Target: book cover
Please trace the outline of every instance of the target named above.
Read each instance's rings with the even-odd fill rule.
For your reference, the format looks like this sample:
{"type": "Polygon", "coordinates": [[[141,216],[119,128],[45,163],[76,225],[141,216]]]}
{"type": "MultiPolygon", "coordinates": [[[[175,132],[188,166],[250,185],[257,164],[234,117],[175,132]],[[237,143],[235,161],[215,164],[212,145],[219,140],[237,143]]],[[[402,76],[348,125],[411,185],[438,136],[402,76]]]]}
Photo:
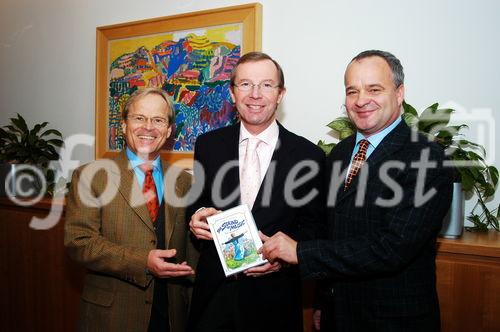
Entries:
{"type": "Polygon", "coordinates": [[[220,260],[226,277],[240,272],[252,267],[263,264],[268,261],[256,252],[262,245],[253,217],[247,205],[245,204],[230,209],[209,217],[207,219],[220,260]]]}

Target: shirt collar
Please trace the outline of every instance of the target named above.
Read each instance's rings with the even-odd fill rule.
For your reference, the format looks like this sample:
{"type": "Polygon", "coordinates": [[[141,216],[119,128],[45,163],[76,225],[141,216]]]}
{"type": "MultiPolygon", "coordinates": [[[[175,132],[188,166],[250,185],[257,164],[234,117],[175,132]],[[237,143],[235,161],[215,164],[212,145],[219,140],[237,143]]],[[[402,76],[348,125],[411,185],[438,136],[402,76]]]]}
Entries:
{"type": "MultiPolygon", "coordinates": [[[[145,161],[140,158],[131,150],[127,147],[126,150],[126,154],[129,161],[133,169],[134,168],[138,167],[142,164],[147,162],[145,161]]],[[[161,163],[160,156],[157,156],[152,162],[152,164],[154,171],[161,171],[161,163]]]]}
{"type": "Polygon", "coordinates": [[[361,140],[364,139],[368,140],[371,146],[372,145],[375,149],[387,135],[403,120],[399,116],[396,120],[384,129],[378,133],[374,134],[367,138],[362,134],[359,132],[356,133],[356,145],[358,145],[361,140]]]}
{"type": "Polygon", "coordinates": [[[257,135],[255,136],[250,133],[245,127],[243,123],[241,123],[240,128],[240,134],[239,143],[241,143],[245,140],[251,137],[255,137],[266,143],[268,145],[270,145],[278,138],[279,134],[279,128],[276,120],[274,120],[266,129],[257,135]]]}

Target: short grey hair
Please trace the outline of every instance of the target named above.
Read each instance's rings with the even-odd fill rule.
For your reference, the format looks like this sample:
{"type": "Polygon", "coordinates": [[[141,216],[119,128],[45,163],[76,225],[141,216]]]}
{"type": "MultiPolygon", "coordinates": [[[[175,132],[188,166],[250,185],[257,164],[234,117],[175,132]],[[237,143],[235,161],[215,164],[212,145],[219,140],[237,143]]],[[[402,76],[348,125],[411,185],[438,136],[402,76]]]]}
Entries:
{"type": "Polygon", "coordinates": [[[350,62],[358,61],[362,59],[374,56],[378,56],[385,60],[389,66],[392,72],[393,77],[393,81],[396,87],[397,88],[404,84],[404,74],[403,67],[399,59],[389,52],[378,50],[367,50],[360,53],[353,58],[350,62]]]}

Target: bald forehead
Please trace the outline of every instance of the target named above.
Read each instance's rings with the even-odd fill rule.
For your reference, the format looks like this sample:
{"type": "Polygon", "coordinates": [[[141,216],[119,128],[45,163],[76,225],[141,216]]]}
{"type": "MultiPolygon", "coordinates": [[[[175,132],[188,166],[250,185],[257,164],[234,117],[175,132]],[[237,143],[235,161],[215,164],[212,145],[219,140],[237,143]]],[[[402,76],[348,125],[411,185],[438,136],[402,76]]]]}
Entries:
{"type": "Polygon", "coordinates": [[[393,74],[389,65],[386,60],[381,57],[377,56],[371,56],[357,60],[354,60],[350,62],[346,69],[344,77],[344,83],[346,87],[349,83],[348,81],[352,75],[358,77],[362,77],[369,81],[372,80],[377,81],[383,76],[393,81],[393,74]]]}

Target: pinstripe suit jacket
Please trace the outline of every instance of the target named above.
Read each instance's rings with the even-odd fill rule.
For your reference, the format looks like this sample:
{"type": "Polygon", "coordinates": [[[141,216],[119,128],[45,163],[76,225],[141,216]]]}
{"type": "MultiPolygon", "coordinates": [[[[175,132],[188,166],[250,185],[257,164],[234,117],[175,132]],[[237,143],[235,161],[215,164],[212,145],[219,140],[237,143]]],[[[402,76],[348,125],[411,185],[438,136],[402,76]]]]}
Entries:
{"type": "MultiPolygon", "coordinates": [[[[303,277],[327,279],[333,291],[332,307],[324,311],[333,317],[323,317],[332,320],[338,331],[378,330],[376,323],[386,327],[381,330],[389,330],[385,319],[396,318],[409,319],[413,317],[429,315],[435,318],[427,330],[432,332],[439,324],[439,308],[435,285],[435,270],[436,238],[444,217],[450,206],[453,180],[451,170],[441,167],[444,157],[443,150],[435,143],[431,143],[421,136],[411,132],[403,120],[393,131],[388,134],[367,160],[363,168],[368,171],[366,191],[360,195],[364,200],[364,204],[356,206],[356,198],[362,187],[357,185],[363,181],[361,171],[344,193],[343,186],[344,175],[330,182],[334,185],[341,183],[338,190],[330,189],[328,216],[328,239],[299,243],[297,250],[300,269],[303,277]],[[420,178],[417,169],[412,167],[412,162],[418,161],[424,151],[439,166],[427,170],[426,178],[420,178]],[[428,201],[418,207],[415,203],[415,190],[419,190],[417,184],[423,185],[425,192],[433,188],[437,191],[428,201]],[[384,207],[380,200],[394,198],[394,191],[386,185],[397,184],[401,189],[399,203],[384,207]],[[385,161],[395,162],[387,173],[393,182],[383,181],[379,175],[385,161]]],[[[345,170],[349,164],[356,138],[352,136],[339,143],[328,158],[326,170],[330,174],[336,169],[345,170]]]]}
{"type": "MultiPolygon", "coordinates": [[[[145,271],[149,251],[156,248],[156,237],[152,223],[145,204],[141,189],[124,151],[112,160],[96,161],[75,170],[66,206],[65,245],[70,256],[88,269],[85,280],[81,303],[79,329],[89,331],[146,331],[148,327],[153,297],[153,287],[152,276],[145,271]]],[[[191,266],[195,266],[196,254],[191,245],[186,225],[184,208],[176,208],[167,204],[168,187],[172,186],[178,196],[182,198],[191,186],[191,176],[183,171],[175,178],[165,174],[170,167],[163,162],[165,190],[164,204],[165,212],[165,231],[166,247],[178,250],[174,261],[180,262],[187,260],[191,266]]],[[[191,282],[188,278],[171,278],[168,283],[169,314],[171,331],[182,332],[185,328],[191,282]]]]}

